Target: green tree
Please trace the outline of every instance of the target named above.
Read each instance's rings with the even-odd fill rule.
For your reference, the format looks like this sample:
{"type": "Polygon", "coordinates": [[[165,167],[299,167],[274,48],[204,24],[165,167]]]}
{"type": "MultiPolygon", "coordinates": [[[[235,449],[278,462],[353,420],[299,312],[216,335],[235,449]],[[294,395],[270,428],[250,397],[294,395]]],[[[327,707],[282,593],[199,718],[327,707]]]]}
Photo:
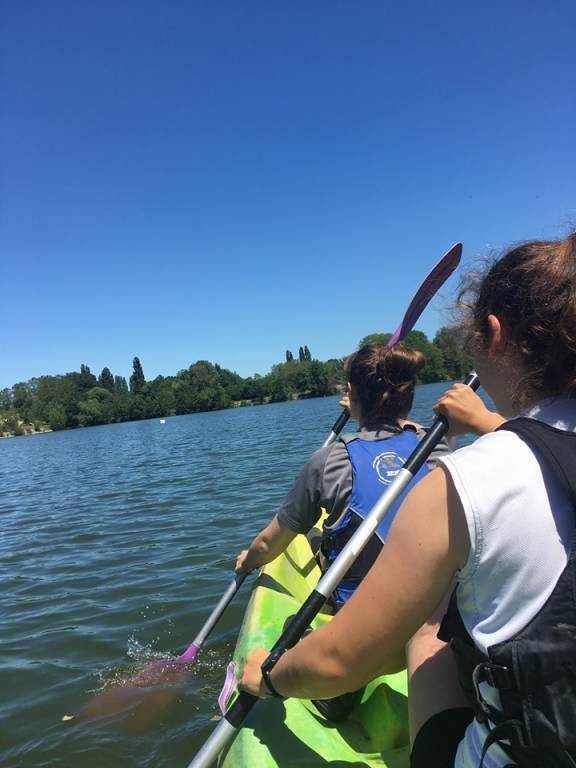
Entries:
{"type": "Polygon", "coordinates": [[[140,361],[138,357],[134,357],[133,362],[133,372],[130,378],[130,392],[133,394],[138,394],[141,390],[145,383],[145,379],[142,367],[140,361]]]}
{"type": "Polygon", "coordinates": [[[319,361],[315,360],[309,362],[309,374],[310,394],[313,396],[325,396],[332,393],[329,384],[329,374],[326,365],[319,361]]]}
{"type": "Polygon", "coordinates": [[[301,362],[305,361],[305,356],[304,349],[301,345],[299,348],[299,361],[301,362]]]}
{"type": "Polygon", "coordinates": [[[443,364],[448,379],[455,380],[464,378],[469,371],[473,368],[473,363],[472,356],[467,348],[465,334],[462,329],[455,327],[450,327],[446,326],[439,329],[434,338],[433,343],[435,347],[439,350],[442,356],[443,364]]]}
{"type": "Polygon", "coordinates": [[[12,400],[12,393],[9,388],[5,388],[0,391],[0,411],[6,411],[11,408],[12,400]]]}
{"type": "MultiPolygon", "coordinates": [[[[447,379],[447,374],[443,364],[443,358],[439,349],[429,341],[425,333],[417,330],[412,330],[407,334],[402,343],[406,347],[418,350],[424,355],[426,362],[425,367],[418,377],[418,383],[427,383],[439,381],[447,379]]],[[[359,342],[359,348],[367,344],[373,344],[386,345],[391,337],[391,333],[374,333],[366,336],[359,342]]]]}
{"type": "Polygon", "coordinates": [[[446,380],[447,376],[443,364],[442,355],[438,349],[429,341],[425,333],[415,330],[408,333],[403,342],[405,346],[419,351],[423,354],[426,361],[425,367],[418,377],[419,383],[428,383],[446,380]]]}
{"type": "Polygon", "coordinates": [[[366,345],[372,344],[385,346],[388,342],[391,336],[391,333],[372,333],[362,338],[358,345],[358,349],[366,345]]]}
{"type": "Polygon", "coordinates": [[[281,402],[290,399],[290,392],[289,392],[285,381],[280,377],[273,377],[271,383],[269,396],[270,402],[281,402]]]}
{"type": "Polygon", "coordinates": [[[140,394],[132,396],[130,404],[130,419],[135,420],[139,420],[147,418],[148,416],[146,400],[140,394]]]}
{"type": "Polygon", "coordinates": [[[48,407],[46,415],[46,420],[50,428],[54,430],[61,430],[66,428],[68,423],[67,420],[67,414],[62,404],[54,403],[48,407]]]}
{"type": "Polygon", "coordinates": [[[113,393],[115,388],[114,378],[109,368],[108,367],[104,367],[101,372],[100,376],[98,380],[99,385],[104,388],[113,393]]]}
{"type": "Polygon", "coordinates": [[[96,386],[86,392],[85,398],[78,403],[78,414],[77,418],[79,426],[87,426],[110,423],[113,418],[113,394],[108,390],[102,387],[96,386]]]}
{"type": "Polygon", "coordinates": [[[341,391],[344,387],[346,383],[346,378],[344,370],[344,359],[330,359],[324,363],[324,364],[328,377],[328,385],[330,393],[341,391]]]}
{"type": "Polygon", "coordinates": [[[97,384],[97,380],[96,376],[92,374],[89,367],[85,364],[81,364],[80,368],[80,372],[79,376],[78,381],[79,386],[83,389],[89,389],[97,384]]]}
{"type": "Polygon", "coordinates": [[[290,362],[294,360],[293,355],[291,351],[290,350],[286,350],[286,362],[290,362]]]}
{"type": "Polygon", "coordinates": [[[28,383],[21,382],[16,384],[12,387],[12,407],[20,412],[24,412],[27,407],[31,405],[32,399],[31,389],[28,383]]]}
{"type": "Polygon", "coordinates": [[[89,399],[80,402],[78,405],[78,414],[77,419],[78,425],[84,427],[104,423],[104,415],[102,405],[98,400],[93,399],[89,399]]]}
{"type": "Polygon", "coordinates": [[[116,375],[114,378],[114,391],[119,394],[124,393],[128,393],[129,390],[126,378],[122,376],[116,375]]]}
{"type": "Polygon", "coordinates": [[[303,355],[304,353],[304,360],[309,362],[312,360],[310,351],[309,350],[307,346],[304,346],[303,355]]]}

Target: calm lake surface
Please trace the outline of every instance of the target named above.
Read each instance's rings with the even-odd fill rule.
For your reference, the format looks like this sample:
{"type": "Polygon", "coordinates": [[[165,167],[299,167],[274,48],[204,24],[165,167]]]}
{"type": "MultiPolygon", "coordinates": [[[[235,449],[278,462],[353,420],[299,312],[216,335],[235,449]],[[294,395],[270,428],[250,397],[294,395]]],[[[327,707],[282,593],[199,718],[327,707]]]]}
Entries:
{"type": "MultiPolygon", "coordinates": [[[[2,576],[0,654],[0,765],[4,768],[76,768],[185,767],[213,727],[219,693],[250,589],[237,596],[197,659],[194,672],[172,702],[144,723],[141,714],[116,722],[79,718],[63,722],[63,716],[79,712],[107,683],[125,678],[158,653],[177,654],[185,650],[231,579],[236,554],[272,516],[304,461],[321,445],[340,410],[335,397],[168,418],[163,425],[158,419],[4,440],[0,440],[0,572],[2,576]]],[[[447,384],[419,386],[412,418],[430,424],[431,405],[447,384]]]]}

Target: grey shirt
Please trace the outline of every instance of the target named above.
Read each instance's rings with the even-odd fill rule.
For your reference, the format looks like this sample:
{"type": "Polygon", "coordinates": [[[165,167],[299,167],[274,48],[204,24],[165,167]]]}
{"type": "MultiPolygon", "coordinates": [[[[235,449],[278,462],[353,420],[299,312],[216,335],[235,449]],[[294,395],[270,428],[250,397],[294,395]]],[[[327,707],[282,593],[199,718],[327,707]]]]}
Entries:
{"type": "MultiPolygon", "coordinates": [[[[314,526],[321,516],[323,508],[329,511],[331,520],[337,520],[347,509],[350,501],[352,488],[352,467],[345,444],[342,440],[337,440],[329,446],[321,448],[313,454],[301,471],[278,512],[278,519],[285,526],[296,533],[306,533],[314,526]]],[[[385,439],[398,434],[386,428],[377,429],[362,427],[358,432],[362,439],[369,440],[385,439]]],[[[430,456],[427,463],[430,468],[435,467],[439,457],[452,452],[447,440],[443,439],[437,446],[430,456]]],[[[425,429],[417,430],[418,438],[425,436],[425,429]]]]}

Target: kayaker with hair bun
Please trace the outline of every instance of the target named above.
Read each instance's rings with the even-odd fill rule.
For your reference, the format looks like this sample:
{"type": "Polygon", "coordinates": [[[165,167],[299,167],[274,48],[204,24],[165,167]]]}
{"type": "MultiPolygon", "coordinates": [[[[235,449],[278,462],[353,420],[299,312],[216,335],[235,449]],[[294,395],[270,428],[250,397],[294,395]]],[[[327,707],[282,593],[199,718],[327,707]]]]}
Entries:
{"type": "MultiPolygon", "coordinates": [[[[462,294],[470,310],[472,348],[479,379],[502,415],[515,417],[470,445],[440,459],[439,466],[415,486],[401,507],[381,555],[352,598],[328,625],[314,632],[282,656],[270,674],[271,683],[282,695],[306,698],[341,694],[396,668],[405,649],[408,662],[412,768],[500,768],[510,765],[555,768],[576,766],[576,604],[575,600],[576,430],[576,232],[562,241],[528,242],[509,251],[462,294]],[[455,579],[456,585],[437,637],[439,622],[455,579]]],[[[258,695],[267,695],[259,667],[267,653],[260,648],[247,659],[240,687],[258,695]]],[[[449,418],[460,397],[441,398],[435,409],[449,418]]]]}
{"type": "MultiPolygon", "coordinates": [[[[281,554],[298,533],[308,534],[321,517],[323,509],[329,513],[322,526],[319,556],[321,567],[326,568],[333,561],[414,449],[425,432],[420,425],[407,420],[413,401],[417,375],[425,363],[423,355],[418,351],[399,345],[389,348],[379,345],[365,345],[349,357],[346,363],[347,387],[351,416],[359,422],[359,432],[342,436],[334,443],[317,451],[304,466],[276,516],[254,539],[249,549],[241,552],[237,559],[236,572],[246,573],[271,561],[281,554]]],[[[337,610],[345,603],[377,558],[394,516],[394,509],[378,530],[333,596],[334,606],[337,610]]],[[[430,458],[433,467],[438,457],[451,451],[444,441],[430,458]]],[[[333,719],[341,719],[349,707],[344,707],[338,712],[335,703],[330,713],[325,713],[333,719]]],[[[428,470],[425,466],[413,482],[424,476],[428,470]]]]}

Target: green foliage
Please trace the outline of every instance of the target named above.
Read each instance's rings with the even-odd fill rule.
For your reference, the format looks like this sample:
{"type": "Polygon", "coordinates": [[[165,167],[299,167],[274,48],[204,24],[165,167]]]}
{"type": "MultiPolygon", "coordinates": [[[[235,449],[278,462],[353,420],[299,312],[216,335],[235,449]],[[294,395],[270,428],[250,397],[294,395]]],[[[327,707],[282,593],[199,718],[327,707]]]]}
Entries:
{"type": "Polygon", "coordinates": [[[102,371],[98,380],[99,385],[113,393],[115,387],[115,383],[114,378],[109,368],[105,367],[102,370],[102,371]]]}
{"type": "Polygon", "coordinates": [[[133,372],[130,378],[130,392],[133,394],[138,394],[141,390],[145,383],[145,379],[142,367],[140,361],[138,357],[134,357],[133,362],[133,372]]]}
{"type": "MultiPolygon", "coordinates": [[[[86,364],[82,364],[79,371],[55,376],[41,376],[0,391],[0,433],[23,434],[35,428],[61,429],[214,410],[229,407],[335,394],[344,389],[345,377],[342,358],[325,361],[312,360],[308,346],[299,347],[298,361],[287,349],[285,362],[274,365],[268,374],[243,378],[236,373],[205,360],[199,360],[173,376],[160,376],[146,383],[140,360],[135,356],[129,388],[124,376],[115,376],[105,367],[97,379],[86,364]]],[[[421,382],[462,379],[472,366],[470,355],[465,348],[464,339],[459,329],[446,327],[438,331],[431,343],[422,331],[410,331],[403,343],[425,354],[427,364],[422,373],[421,382]]],[[[390,333],[375,333],[364,337],[360,343],[387,343],[390,333]]]]}
{"type": "Polygon", "coordinates": [[[459,327],[443,327],[436,334],[433,341],[434,346],[439,350],[442,356],[444,368],[448,379],[454,380],[464,378],[473,367],[472,355],[467,348],[465,333],[459,327]]]}
{"type": "Polygon", "coordinates": [[[374,333],[366,336],[360,340],[358,347],[359,348],[369,344],[386,345],[392,334],[390,333],[374,333]]]}
{"type": "MultiPolygon", "coordinates": [[[[426,361],[426,365],[419,377],[419,383],[430,383],[440,381],[462,379],[473,368],[472,356],[466,349],[465,339],[462,330],[457,327],[442,327],[436,334],[432,343],[423,332],[414,330],[410,331],[402,342],[405,346],[418,350],[424,354],[426,361]]],[[[363,338],[359,343],[359,347],[368,344],[386,344],[392,334],[387,333],[374,333],[363,338]]]]}
{"type": "Polygon", "coordinates": [[[80,373],[77,380],[79,385],[82,389],[88,389],[96,385],[97,381],[96,377],[92,374],[89,367],[85,364],[81,364],[80,369],[80,373]]]}
{"type": "Polygon", "coordinates": [[[46,412],[46,420],[49,427],[53,430],[61,430],[66,428],[67,424],[67,416],[63,405],[56,403],[48,405],[46,412]]]}
{"type": "Polygon", "coordinates": [[[301,347],[303,346],[299,347],[299,362],[309,362],[312,360],[310,351],[309,350],[307,346],[301,347]]]}
{"type": "Polygon", "coordinates": [[[418,379],[419,383],[429,383],[446,379],[446,375],[443,366],[442,356],[438,349],[436,349],[428,339],[424,332],[413,330],[408,333],[403,342],[405,346],[419,351],[425,356],[426,364],[418,379]]]}
{"type": "Polygon", "coordinates": [[[7,410],[0,412],[0,434],[6,433],[9,434],[16,434],[16,430],[19,429],[20,419],[18,412],[13,409],[7,409],[7,410]]]}

